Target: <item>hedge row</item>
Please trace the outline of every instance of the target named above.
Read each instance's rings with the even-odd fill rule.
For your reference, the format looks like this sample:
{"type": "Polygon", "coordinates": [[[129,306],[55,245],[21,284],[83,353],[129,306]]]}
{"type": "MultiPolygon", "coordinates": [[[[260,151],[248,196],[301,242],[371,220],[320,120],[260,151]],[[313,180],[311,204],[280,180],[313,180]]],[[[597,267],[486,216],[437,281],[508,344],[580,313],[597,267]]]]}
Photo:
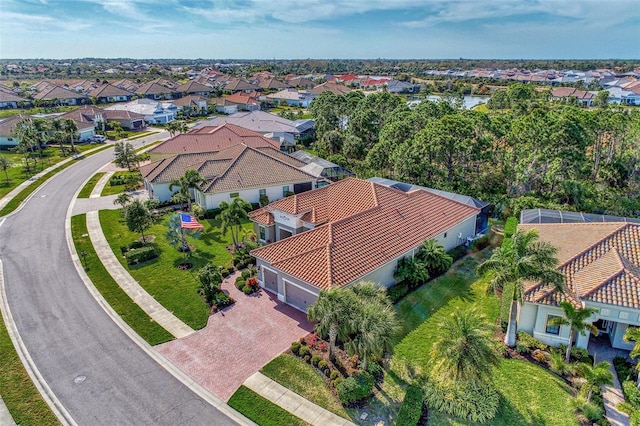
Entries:
{"type": "Polygon", "coordinates": [[[505,239],[510,238],[511,238],[516,231],[518,223],[518,219],[512,216],[506,220],[504,230],[504,235],[505,239]]]}
{"type": "Polygon", "coordinates": [[[412,385],[408,387],[405,397],[398,413],[398,416],[396,422],[396,426],[416,426],[421,418],[424,398],[424,392],[422,388],[416,385],[412,385]]]}
{"type": "Polygon", "coordinates": [[[140,248],[132,249],[125,253],[125,257],[128,265],[131,265],[145,262],[152,259],[158,257],[158,255],[153,247],[142,247],[140,248]]]}

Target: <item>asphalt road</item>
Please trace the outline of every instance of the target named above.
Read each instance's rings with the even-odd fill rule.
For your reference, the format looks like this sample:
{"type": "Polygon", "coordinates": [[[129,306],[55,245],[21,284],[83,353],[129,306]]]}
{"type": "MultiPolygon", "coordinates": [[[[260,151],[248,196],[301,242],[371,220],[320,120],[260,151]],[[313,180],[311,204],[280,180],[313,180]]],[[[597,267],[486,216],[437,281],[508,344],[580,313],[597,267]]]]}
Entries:
{"type": "Polygon", "coordinates": [[[186,424],[231,425],[235,423],[180,382],[150,357],[117,326],[91,296],[74,267],[65,238],[65,217],[74,193],[85,180],[112,158],[113,149],[109,149],[84,159],[63,171],[42,186],[18,213],[7,218],[0,228],[0,258],[3,263],[7,299],[20,335],[36,366],[55,395],[79,425],[153,424],[179,425],[186,424]]]}

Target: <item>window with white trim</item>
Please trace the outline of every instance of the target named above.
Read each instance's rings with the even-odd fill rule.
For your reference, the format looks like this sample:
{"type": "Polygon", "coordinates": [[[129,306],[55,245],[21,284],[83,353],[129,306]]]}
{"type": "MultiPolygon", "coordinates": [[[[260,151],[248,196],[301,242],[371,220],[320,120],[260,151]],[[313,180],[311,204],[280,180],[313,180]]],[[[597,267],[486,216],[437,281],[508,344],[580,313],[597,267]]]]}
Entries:
{"type": "Polygon", "coordinates": [[[560,316],[554,315],[548,315],[547,318],[545,332],[546,334],[550,334],[559,335],[560,328],[560,324],[550,324],[550,322],[556,318],[561,318],[560,316]]]}

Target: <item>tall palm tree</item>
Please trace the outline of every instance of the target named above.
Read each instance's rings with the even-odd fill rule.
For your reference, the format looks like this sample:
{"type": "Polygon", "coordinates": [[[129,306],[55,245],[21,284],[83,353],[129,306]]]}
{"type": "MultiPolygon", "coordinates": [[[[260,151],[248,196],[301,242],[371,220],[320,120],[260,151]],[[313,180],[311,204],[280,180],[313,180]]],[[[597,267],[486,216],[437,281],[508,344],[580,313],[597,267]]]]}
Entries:
{"type": "Polygon", "coordinates": [[[371,281],[359,281],[349,288],[360,300],[365,300],[391,306],[392,304],[388,297],[386,289],[378,283],[371,281]]]}
{"type": "Polygon", "coordinates": [[[406,281],[412,289],[426,282],[430,277],[425,264],[416,257],[406,257],[399,260],[395,271],[394,272],[394,278],[399,282],[406,281]]]}
{"type": "Polygon", "coordinates": [[[598,334],[598,329],[594,325],[587,321],[591,316],[600,310],[593,308],[576,308],[569,302],[565,300],[559,303],[564,313],[564,317],[554,317],[549,320],[549,325],[569,325],[570,329],[569,340],[565,357],[566,362],[570,361],[572,346],[576,332],[584,335],[589,332],[593,333],[596,337],[598,334]]]}
{"type": "Polygon", "coordinates": [[[221,231],[225,236],[228,229],[229,231],[230,229],[234,247],[238,247],[239,236],[241,224],[249,219],[248,217],[247,210],[249,210],[250,206],[246,201],[239,197],[235,197],[231,203],[225,202],[226,201],[221,202],[219,206],[220,212],[216,218],[221,221],[221,231]]]}
{"type": "Polygon", "coordinates": [[[592,366],[585,363],[580,363],[576,368],[577,373],[586,380],[585,387],[586,385],[588,390],[587,401],[589,403],[593,392],[593,390],[600,386],[613,384],[613,374],[610,369],[611,364],[605,360],[592,366]]]}
{"type": "Polygon", "coordinates": [[[451,256],[447,254],[443,246],[438,244],[436,240],[431,239],[423,242],[416,256],[425,266],[430,275],[432,276],[445,271],[451,267],[453,260],[451,256]]]}
{"type": "Polygon", "coordinates": [[[201,185],[206,183],[206,179],[203,178],[197,170],[187,169],[182,177],[175,179],[170,182],[169,189],[171,192],[176,185],[179,188],[178,191],[187,202],[188,206],[188,211],[191,211],[191,190],[198,189],[201,185]]]}
{"type": "Polygon", "coordinates": [[[558,249],[547,243],[538,241],[538,234],[534,229],[526,232],[517,231],[513,234],[511,247],[506,248],[500,247],[495,250],[490,258],[478,267],[477,272],[482,275],[490,271],[493,275],[489,285],[489,291],[493,291],[511,299],[509,319],[505,339],[505,344],[511,347],[515,346],[516,336],[516,325],[517,303],[523,303],[524,285],[525,280],[538,281],[546,285],[551,285],[561,291],[563,287],[563,276],[557,269],[558,261],[555,256],[558,249]],[[504,290],[508,288],[512,294],[505,294],[504,290]]]}
{"type": "Polygon", "coordinates": [[[64,130],[63,121],[59,118],[57,118],[52,120],[51,124],[51,128],[54,132],[54,138],[58,140],[60,144],[61,155],[63,156],[65,155],[65,151],[63,143],[64,137],[64,130]]]}
{"type": "Polygon", "coordinates": [[[495,341],[492,336],[495,329],[486,318],[475,309],[468,309],[461,311],[456,311],[440,323],[438,327],[438,337],[431,350],[431,356],[435,360],[434,369],[456,384],[461,381],[476,384],[489,378],[493,369],[499,362],[495,341]]]}
{"type": "MultiPolygon", "coordinates": [[[[628,327],[625,332],[623,338],[625,342],[634,341],[635,344],[629,355],[634,359],[640,356],[640,328],[636,327],[628,327]]],[[[638,374],[638,378],[636,384],[639,389],[640,387],[640,374],[638,374]]],[[[640,373],[640,363],[636,363],[636,368],[640,373]]]]}
{"type": "Polygon", "coordinates": [[[63,131],[65,135],[69,138],[72,153],[76,153],[75,145],[74,143],[77,132],[78,134],[78,129],[77,125],[75,121],[71,119],[65,119],[62,124],[63,131]]]}
{"type": "Polygon", "coordinates": [[[332,288],[328,290],[321,290],[315,303],[308,308],[307,313],[308,320],[316,321],[315,330],[320,336],[329,336],[329,357],[333,361],[335,357],[335,347],[337,338],[343,340],[347,338],[351,326],[349,319],[351,311],[356,302],[353,292],[347,291],[341,288],[332,288]]]}

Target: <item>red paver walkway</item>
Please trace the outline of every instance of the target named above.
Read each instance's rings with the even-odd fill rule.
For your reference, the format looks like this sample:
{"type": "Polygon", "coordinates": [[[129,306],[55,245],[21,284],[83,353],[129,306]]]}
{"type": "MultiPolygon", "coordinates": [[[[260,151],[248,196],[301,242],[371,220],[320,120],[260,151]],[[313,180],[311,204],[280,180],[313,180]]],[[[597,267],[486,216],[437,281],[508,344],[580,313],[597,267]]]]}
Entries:
{"type": "Polygon", "coordinates": [[[223,282],[222,289],[226,291],[236,300],[235,304],[211,316],[205,328],[187,337],[156,346],[159,351],[198,383],[226,402],[246,379],[288,348],[292,342],[312,331],[312,326],[307,320],[305,314],[277,300],[275,295],[264,290],[249,296],[245,295],[234,287],[236,273],[223,282]]]}

